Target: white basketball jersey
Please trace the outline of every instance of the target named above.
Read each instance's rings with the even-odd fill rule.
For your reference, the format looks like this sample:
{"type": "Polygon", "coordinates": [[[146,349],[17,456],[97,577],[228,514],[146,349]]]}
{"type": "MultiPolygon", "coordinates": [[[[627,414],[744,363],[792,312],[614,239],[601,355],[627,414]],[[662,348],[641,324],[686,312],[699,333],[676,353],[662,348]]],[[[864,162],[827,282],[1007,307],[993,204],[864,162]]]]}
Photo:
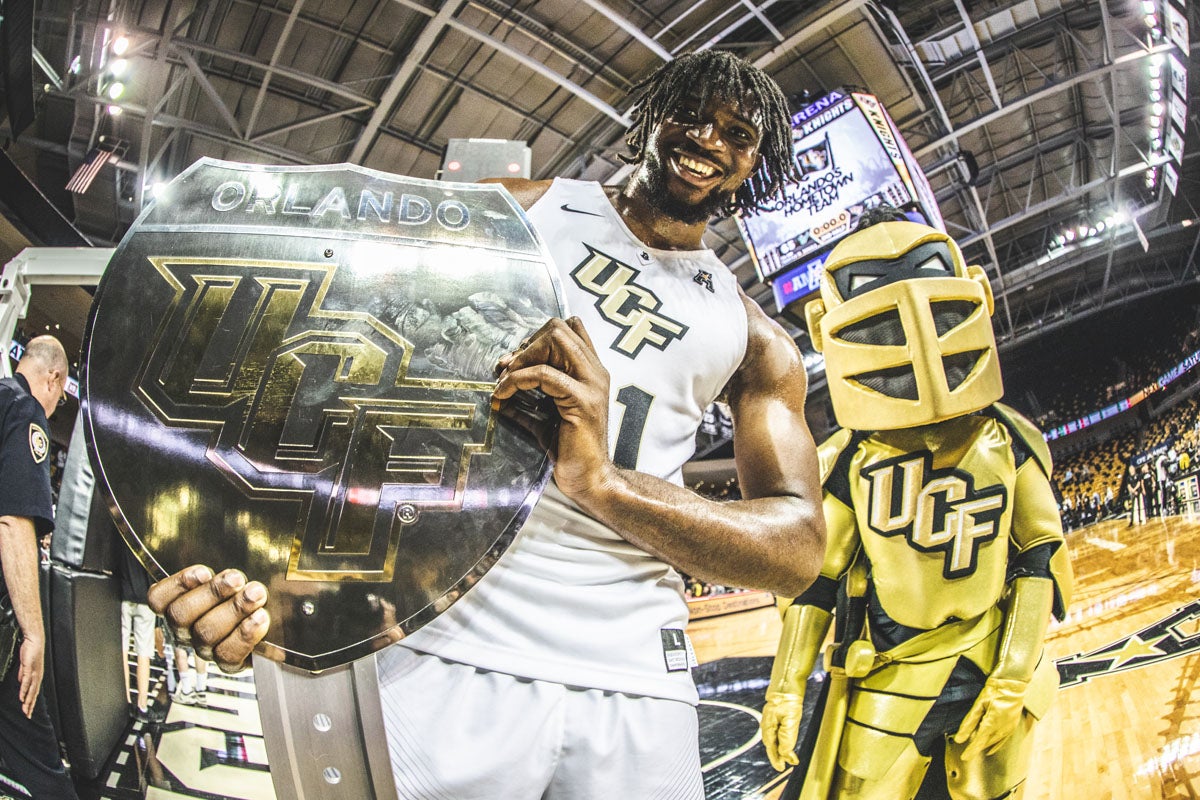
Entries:
{"type": "MultiPolygon", "coordinates": [[[[556,261],[569,313],[581,317],[610,376],[609,447],[615,463],[682,485],[681,466],[694,454],[695,435],[704,413],[740,364],[746,349],[747,319],[735,278],[710,250],[666,251],[647,248],[629,231],[599,184],[558,179],[527,213],[556,261]]],[[[683,630],[688,622],[682,582],[676,570],[628,542],[578,509],[551,483],[506,554],[461,600],[400,644],[442,658],[521,677],[631,694],[697,702],[683,630]]]]}

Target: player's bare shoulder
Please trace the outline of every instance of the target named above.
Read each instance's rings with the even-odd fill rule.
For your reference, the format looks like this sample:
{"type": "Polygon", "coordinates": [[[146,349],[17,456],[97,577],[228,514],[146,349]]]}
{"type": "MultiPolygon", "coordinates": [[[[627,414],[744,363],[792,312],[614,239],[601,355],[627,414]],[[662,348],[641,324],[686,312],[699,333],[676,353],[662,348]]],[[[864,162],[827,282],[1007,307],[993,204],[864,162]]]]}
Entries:
{"type": "Polygon", "coordinates": [[[739,289],[739,293],[747,316],[747,343],[746,354],[731,383],[730,389],[754,386],[764,391],[794,393],[799,392],[802,399],[807,390],[807,378],[802,356],[795,342],[779,324],[768,316],[760,306],[739,289]]]}
{"type": "Polygon", "coordinates": [[[552,180],[532,180],[520,178],[487,178],[479,181],[479,183],[492,184],[499,184],[505,187],[523,209],[528,209],[541,198],[550,187],[552,180]]]}

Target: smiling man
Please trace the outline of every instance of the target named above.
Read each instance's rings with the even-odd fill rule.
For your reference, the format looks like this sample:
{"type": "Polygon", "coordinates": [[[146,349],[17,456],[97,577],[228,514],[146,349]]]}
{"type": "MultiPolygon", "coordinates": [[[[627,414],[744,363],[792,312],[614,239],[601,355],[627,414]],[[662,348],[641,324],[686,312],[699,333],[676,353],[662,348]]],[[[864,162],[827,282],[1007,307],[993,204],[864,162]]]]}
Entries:
{"type": "MultiPolygon", "coordinates": [[[[786,102],[770,77],[730,53],[706,52],[679,57],[639,86],[627,160],[638,167],[623,189],[572,180],[502,182],[524,207],[552,253],[573,318],[549,321],[500,362],[496,398],[504,404],[520,390],[540,390],[556,404],[561,420],[552,447],[554,479],[507,553],[471,591],[432,623],[377,655],[385,722],[398,794],[405,798],[702,798],[696,703],[681,571],[715,583],[767,589],[794,597],[814,580],[823,558],[824,534],[815,448],[803,416],[807,380],[800,355],[791,338],[742,292],[735,277],[701,240],[712,215],[755,208],[795,175],[786,102]],[[707,406],[723,395],[734,413],[736,459],[743,500],[717,504],[682,487],[682,466],[694,453],[695,435],[707,406]]],[[[237,573],[192,566],[152,587],[151,603],[226,668],[239,668],[266,631],[265,588],[237,573]]]]}

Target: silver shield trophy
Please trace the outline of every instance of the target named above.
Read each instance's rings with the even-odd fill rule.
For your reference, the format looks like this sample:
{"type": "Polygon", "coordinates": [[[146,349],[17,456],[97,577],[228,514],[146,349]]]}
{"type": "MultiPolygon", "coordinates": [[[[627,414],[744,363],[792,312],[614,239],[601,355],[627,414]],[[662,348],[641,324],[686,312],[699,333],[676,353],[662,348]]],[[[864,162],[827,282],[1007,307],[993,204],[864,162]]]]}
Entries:
{"type": "Polygon", "coordinates": [[[97,291],[85,336],[84,421],[97,476],[123,533],[157,579],[194,563],[237,568],[269,587],[271,627],[260,653],[314,672],[348,663],[416,630],[467,591],[508,546],[549,476],[549,459],[533,438],[490,408],[496,360],[551,316],[563,316],[562,298],[548,255],[513,199],[499,187],[422,181],[351,166],[267,167],[203,159],[178,176],[139,218],[117,249],[97,291]]]}

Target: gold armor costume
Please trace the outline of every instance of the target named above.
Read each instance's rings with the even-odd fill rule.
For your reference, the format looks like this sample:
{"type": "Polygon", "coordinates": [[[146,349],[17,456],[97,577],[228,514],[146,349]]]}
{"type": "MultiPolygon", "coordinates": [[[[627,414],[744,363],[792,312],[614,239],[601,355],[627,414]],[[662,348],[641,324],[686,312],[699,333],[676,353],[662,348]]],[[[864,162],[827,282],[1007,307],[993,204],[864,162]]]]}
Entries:
{"type": "Polygon", "coordinates": [[[944,747],[946,786],[954,800],[986,800],[1008,796],[1025,778],[1033,723],[1045,713],[1057,687],[1057,671],[1041,650],[1051,612],[1062,618],[1073,581],[1049,479],[1051,458],[1039,431],[1016,412],[995,402],[1002,392],[990,324],[991,294],[981,270],[966,267],[956,245],[938,230],[908,222],[884,222],[854,233],[834,248],[827,261],[821,299],[806,309],[814,342],[825,350],[831,398],[842,429],[820,447],[828,541],[824,567],[815,585],[784,610],[784,629],[762,718],[764,744],[775,768],[797,763],[794,748],[807,681],[837,609],[840,643],[825,654],[830,690],[801,798],[913,798],[936,750],[944,747]]]}

